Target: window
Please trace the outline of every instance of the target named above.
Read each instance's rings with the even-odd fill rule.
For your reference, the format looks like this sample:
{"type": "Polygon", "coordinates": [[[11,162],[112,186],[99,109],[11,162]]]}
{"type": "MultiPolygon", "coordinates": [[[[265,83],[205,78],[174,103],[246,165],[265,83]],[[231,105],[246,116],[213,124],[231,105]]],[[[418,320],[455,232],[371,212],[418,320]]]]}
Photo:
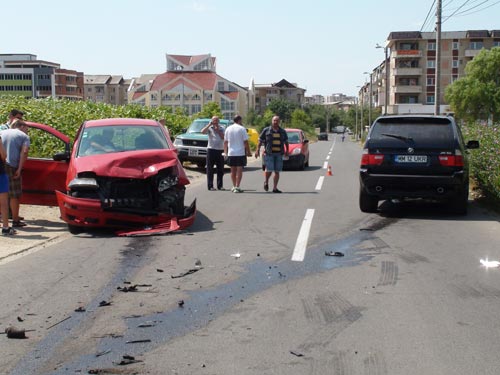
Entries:
{"type": "Polygon", "coordinates": [[[434,100],[435,96],[432,94],[430,94],[426,96],[426,104],[434,104],[435,101],[434,100]]]}
{"type": "Polygon", "coordinates": [[[231,101],[229,101],[223,98],[221,98],[221,110],[224,111],[234,111],[235,107],[235,103],[231,101]]]}
{"type": "Polygon", "coordinates": [[[470,41],[469,48],[469,49],[474,50],[479,50],[483,48],[483,41],[470,41]]]}
{"type": "Polygon", "coordinates": [[[454,41],[452,45],[452,49],[454,50],[458,50],[459,48],[459,42],[455,41],[454,41]]]}
{"type": "Polygon", "coordinates": [[[402,95],[400,96],[399,97],[398,104],[417,104],[418,102],[418,96],[412,95],[402,95]]]}
{"type": "Polygon", "coordinates": [[[224,83],[225,82],[220,81],[218,82],[217,91],[222,92],[220,91],[224,91],[225,86],[224,83]]]}
{"type": "Polygon", "coordinates": [[[427,86],[434,86],[435,84],[435,77],[433,76],[428,76],[427,79],[427,86]]]}
{"type": "Polygon", "coordinates": [[[157,94],[155,93],[151,93],[151,99],[152,101],[156,101],[157,99],[157,94]]]}
{"type": "Polygon", "coordinates": [[[453,60],[452,63],[452,68],[458,68],[459,66],[459,60],[453,60]]]}
{"type": "Polygon", "coordinates": [[[427,63],[427,68],[435,68],[435,60],[428,60],[427,63]]]}
{"type": "Polygon", "coordinates": [[[500,47],[500,40],[494,40],[493,43],[493,47],[500,47]]]}
{"type": "Polygon", "coordinates": [[[451,79],[451,83],[455,82],[458,78],[458,75],[452,75],[451,79]]]}
{"type": "Polygon", "coordinates": [[[193,101],[200,101],[201,99],[201,97],[197,94],[195,94],[192,98],[193,101]]]}
{"type": "Polygon", "coordinates": [[[418,50],[418,43],[410,42],[401,42],[399,45],[399,49],[402,50],[418,50]]]}
{"type": "Polygon", "coordinates": [[[201,105],[199,104],[193,104],[195,105],[191,105],[191,114],[193,114],[201,112],[201,105]]]}
{"type": "Polygon", "coordinates": [[[198,64],[193,67],[194,71],[204,71],[209,70],[208,59],[206,59],[204,60],[198,64]]]}
{"type": "Polygon", "coordinates": [[[428,42],[427,46],[427,50],[436,50],[436,43],[434,42],[428,42]]]}
{"type": "Polygon", "coordinates": [[[398,68],[418,68],[419,66],[419,62],[420,61],[416,60],[400,59],[402,60],[398,61],[398,68]]]}
{"type": "Polygon", "coordinates": [[[418,85],[418,79],[416,78],[400,78],[398,81],[399,85],[406,86],[414,86],[418,85]]]}

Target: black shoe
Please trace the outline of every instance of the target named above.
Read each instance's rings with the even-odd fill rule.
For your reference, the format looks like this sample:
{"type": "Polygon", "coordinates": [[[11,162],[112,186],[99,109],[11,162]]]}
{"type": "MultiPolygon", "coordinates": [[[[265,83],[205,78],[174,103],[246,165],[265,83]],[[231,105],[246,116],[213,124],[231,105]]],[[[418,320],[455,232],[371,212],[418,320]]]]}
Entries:
{"type": "Polygon", "coordinates": [[[2,228],[2,235],[6,236],[10,235],[14,235],[18,232],[11,227],[7,227],[9,228],[2,228]]]}
{"type": "Polygon", "coordinates": [[[208,188],[209,191],[215,191],[216,189],[212,187],[208,188]]]}
{"type": "Polygon", "coordinates": [[[271,192],[276,193],[281,193],[283,192],[277,189],[273,189],[273,191],[271,192]]]}
{"type": "Polygon", "coordinates": [[[265,182],[264,185],[264,190],[267,192],[269,189],[268,183],[265,182]]]}
{"type": "Polygon", "coordinates": [[[222,187],[220,187],[216,190],[223,191],[227,190],[226,189],[222,187]]]}

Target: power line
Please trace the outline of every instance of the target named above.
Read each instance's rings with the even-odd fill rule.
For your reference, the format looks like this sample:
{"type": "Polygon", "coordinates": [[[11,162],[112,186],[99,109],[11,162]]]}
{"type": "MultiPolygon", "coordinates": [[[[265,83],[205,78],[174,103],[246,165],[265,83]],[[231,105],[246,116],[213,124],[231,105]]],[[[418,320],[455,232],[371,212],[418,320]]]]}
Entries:
{"type": "Polygon", "coordinates": [[[429,17],[435,5],[436,1],[436,0],[433,0],[433,2],[424,21],[420,30],[421,33],[422,31],[426,25],[427,21],[428,23],[429,17]]]}
{"type": "MultiPolygon", "coordinates": [[[[442,21],[442,23],[443,23],[454,15],[463,7],[471,0],[466,0],[463,4],[456,9],[453,13],[442,21]]],[[[487,1],[489,0],[484,0],[487,1]]]]}
{"type": "Polygon", "coordinates": [[[496,1],[496,2],[490,5],[484,7],[475,11],[471,12],[470,11],[485,3],[486,3],[492,0],[487,0],[473,7],[467,9],[461,12],[456,14],[455,16],[464,16],[477,13],[484,10],[489,8],[495,5],[500,3],[500,1],[496,1]]]}

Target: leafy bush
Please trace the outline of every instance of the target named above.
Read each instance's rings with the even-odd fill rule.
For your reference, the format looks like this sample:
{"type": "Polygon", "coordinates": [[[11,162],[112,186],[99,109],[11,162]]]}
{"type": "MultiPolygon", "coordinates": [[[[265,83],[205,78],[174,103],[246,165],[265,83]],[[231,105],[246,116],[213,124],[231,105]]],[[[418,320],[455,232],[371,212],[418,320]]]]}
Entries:
{"type": "Polygon", "coordinates": [[[500,156],[499,152],[500,148],[500,128],[499,124],[491,126],[479,123],[469,123],[462,127],[466,140],[478,140],[480,143],[480,149],[470,151],[470,158],[472,173],[484,193],[497,202],[500,202],[500,156]]]}

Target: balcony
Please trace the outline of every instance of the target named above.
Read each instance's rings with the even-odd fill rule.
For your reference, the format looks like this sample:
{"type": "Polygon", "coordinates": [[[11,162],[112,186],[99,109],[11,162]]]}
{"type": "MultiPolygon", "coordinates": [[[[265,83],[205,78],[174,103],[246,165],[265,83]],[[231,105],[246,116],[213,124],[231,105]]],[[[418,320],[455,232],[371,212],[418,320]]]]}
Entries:
{"type": "Polygon", "coordinates": [[[475,57],[480,53],[481,49],[466,49],[465,52],[465,57],[475,57]]]}
{"type": "Polygon", "coordinates": [[[394,69],[393,70],[393,75],[398,76],[421,76],[422,74],[422,68],[396,68],[394,69]]]}
{"type": "Polygon", "coordinates": [[[422,87],[418,85],[398,85],[394,87],[393,88],[393,92],[396,93],[400,94],[403,93],[422,93],[422,87]]]}
{"type": "Polygon", "coordinates": [[[395,58],[399,58],[418,57],[422,57],[422,52],[419,50],[397,50],[393,52],[392,56],[395,58]]]}

